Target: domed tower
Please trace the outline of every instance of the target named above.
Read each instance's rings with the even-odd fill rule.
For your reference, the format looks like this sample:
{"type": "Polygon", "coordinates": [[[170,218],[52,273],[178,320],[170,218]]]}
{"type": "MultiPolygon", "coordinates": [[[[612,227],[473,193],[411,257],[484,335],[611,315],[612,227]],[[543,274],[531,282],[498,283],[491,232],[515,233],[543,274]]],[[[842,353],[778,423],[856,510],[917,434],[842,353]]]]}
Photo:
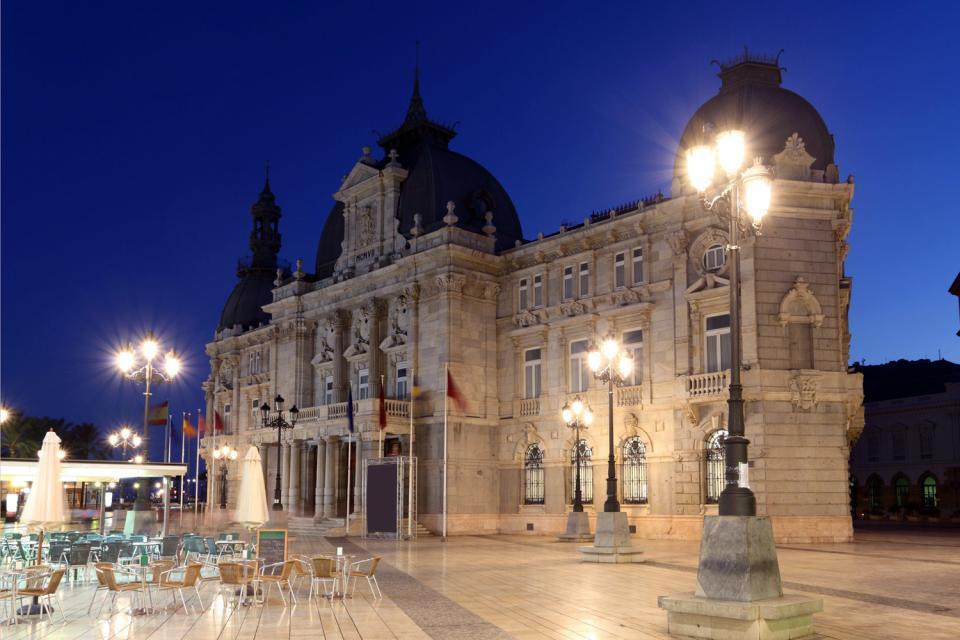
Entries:
{"type": "Polygon", "coordinates": [[[251,255],[239,261],[237,269],[238,282],[228,298],[222,311],[217,332],[238,327],[242,332],[269,322],[271,316],[262,310],[262,306],[271,302],[278,261],[278,253],[281,246],[281,235],[278,229],[281,211],[270,188],[268,171],[264,186],[257,201],[251,207],[253,227],[249,239],[251,255]]]}
{"type": "Polygon", "coordinates": [[[723,63],[719,63],[721,84],[718,94],[707,101],[693,114],[682,134],[675,161],[673,193],[679,195],[690,188],[686,185],[685,154],[689,148],[702,144],[712,144],[716,133],[729,129],[739,129],[747,132],[750,157],[762,157],[765,164],[776,165],[776,156],[783,152],[787,141],[795,134],[813,160],[808,169],[812,176],[828,182],[836,182],[837,170],[834,164],[834,139],[817,110],[803,97],[782,87],[782,69],[779,64],[779,57],[764,56],[745,51],[740,56],[723,63]]]}
{"type": "MultiPolygon", "coordinates": [[[[523,237],[520,221],[511,199],[499,181],[484,167],[470,158],[449,149],[449,143],[457,135],[453,128],[429,119],[420,92],[419,71],[416,67],[412,94],[404,121],[397,129],[381,137],[377,142],[387,155],[381,160],[373,159],[368,148],[339,191],[341,197],[348,194],[346,187],[380,171],[402,168],[405,173],[399,180],[397,198],[391,203],[379,234],[385,240],[394,230],[406,240],[413,238],[411,231],[417,224],[415,217],[419,214],[418,235],[427,234],[444,226],[448,203],[453,201],[457,219],[456,226],[483,235],[488,213],[492,214],[491,222],[495,229],[495,250],[500,251],[514,246],[523,237]]],[[[338,197],[338,201],[330,211],[319,242],[316,266],[317,277],[322,278],[332,275],[343,253],[343,244],[353,241],[345,236],[345,219],[350,219],[362,229],[362,219],[346,210],[345,202],[338,197]]],[[[351,247],[354,253],[367,253],[371,250],[365,246],[351,247]]],[[[353,256],[343,256],[349,261],[353,256]]]]}

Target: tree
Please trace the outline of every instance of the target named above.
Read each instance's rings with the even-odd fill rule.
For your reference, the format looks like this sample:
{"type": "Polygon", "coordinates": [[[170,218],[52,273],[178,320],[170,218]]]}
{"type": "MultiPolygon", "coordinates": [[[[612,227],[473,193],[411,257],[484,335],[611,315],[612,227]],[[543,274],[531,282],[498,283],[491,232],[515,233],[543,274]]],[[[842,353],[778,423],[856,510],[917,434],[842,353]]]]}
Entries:
{"type": "Polygon", "coordinates": [[[91,423],[72,424],[63,419],[17,415],[12,415],[2,426],[2,453],[5,457],[29,459],[36,458],[46,432],[52,429],[62,439],[61,446],[71,459],[106,459],[110,453],[109,448],[95,425],[91,423]]]}

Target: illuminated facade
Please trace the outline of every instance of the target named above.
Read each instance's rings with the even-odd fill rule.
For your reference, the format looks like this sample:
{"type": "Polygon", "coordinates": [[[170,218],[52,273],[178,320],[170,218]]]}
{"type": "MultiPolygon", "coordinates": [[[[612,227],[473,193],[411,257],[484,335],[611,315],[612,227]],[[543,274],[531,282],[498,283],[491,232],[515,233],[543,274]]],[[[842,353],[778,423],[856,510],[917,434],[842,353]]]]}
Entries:
{"type": "MultiPolygon", "coordinates": [[[[696,538],[722,486],[729,336],[725,224],[702,208],[678,164],[670,197],[659,194],[594,215],[544,237],[524,238],[519,217],[502,185],[479,164],[448,148],[455,131],[428,119],[417,85],[402,127],[380,139],[381,157],[366,148],[341,185],[323,231],[313,272],[277,269],[280,212],[268,185],[253,211],[252,258],[240,266],[240,281],[226,306],[214,340],[207,347],[212,373],[206,384],[208,423],[221,414],[227,441],[238,447],[250,442],[262,445],[271,496],[277,457],[276,432],[260,429],[256,406],[279,394],[300,408],[299,423],[281,447],[284,501],[294,524],[336,532],[348,510],[363,513],[359,499],[347,505],[347,483],[361,496],[359,476],[347,478],[347,437],[359,442],[359,457],[378,456],[377,404],[382,380],[387,400],[387,448],[418,456],[417,519],[433,532],[440,528],[442,494],[443,384],[446,365],[468,400],[466,414],[452,413],[449,430],[449,532],[559,534],[564,528],[573,493],[574,438],[559,416],[562,405],[577,396],[589,403],[597,419],[581,438],[586,510],[603,508],[607,452],[607,399],[586,368],[586,347],[597,338],[612,334],[634,353],[635,377],[615,392],[614,418],[620,499],[639,535],[696,538]],[[352,384],[359,434],[347,433],[347,387],[352,384]],[[408,436],[413,377],[427,393],[414,406],[415,439],[408,436]]],[[[833,138],[812,105],[781,87],[778,62],[744,57],[723,66],[721,91],[692,116],[677,153],[698,141],[706,124],[747,128],[753,155],[762,156],[775,173],[773,203],[761,236],[744,240],[742,251],[746,432],[752,442],[749,478],[761,514],[771,515],[780,541],[841,541],[852,536],[847,478],[849,446],[862,428],[860,375],[848,373],[850,279],[844,271],[854,186],[833,165],[833,138]]],[[[232,504],[238,477],[228,474],[232,504]]]]}

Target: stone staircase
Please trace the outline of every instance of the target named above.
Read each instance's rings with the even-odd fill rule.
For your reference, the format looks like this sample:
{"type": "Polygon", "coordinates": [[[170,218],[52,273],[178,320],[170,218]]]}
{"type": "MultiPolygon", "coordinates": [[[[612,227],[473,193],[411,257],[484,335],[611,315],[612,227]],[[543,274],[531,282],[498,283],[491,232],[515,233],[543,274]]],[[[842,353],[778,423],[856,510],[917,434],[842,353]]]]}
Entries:
{"type": "MultiPolygon", "coordinates": [[[[292,534],[327,537],[343,537],[347,535],[345,517],[324,518],[316,522],[313,517],[300,517],[292,516],[287,519],[286,527],[292,534]]],[[[363,530],[362,523],[359,517],[351,516],[350,525],[350,536],[361,536],[363,530]]],[[[414,531],[414,537],[429,537],[434,534],[420,522],[415,522],[414,531]]],[[[405,519],[401,523],[403,536],[406,537],[407,525],[407,520],[405,519]]]]}
{"type": "MultiPolygon", "coordinates": [[[[433,536],[433,533],[417,520],[414,524],[414,536],[418,538],[421,537],[428,537],[433,536]]],[[[406,536],[408,521],[409,520],[405,519],[401,521],[401,530],[404,536],[406,536]]]]}

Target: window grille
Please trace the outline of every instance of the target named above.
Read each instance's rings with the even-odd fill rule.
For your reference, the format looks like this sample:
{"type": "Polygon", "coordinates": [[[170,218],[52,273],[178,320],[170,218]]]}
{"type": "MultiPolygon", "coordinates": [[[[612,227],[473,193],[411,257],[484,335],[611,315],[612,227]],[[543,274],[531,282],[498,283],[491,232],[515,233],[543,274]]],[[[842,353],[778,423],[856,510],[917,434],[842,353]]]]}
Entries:
{"type": "Polygon", "coordinates": [[[623,448],[623,494],[624,502],[628,504],[646,504],[648,500],[646,449],[645,445],[639,436],[633,436],[626,441],[623,448]]]}
{"type": "Polygon", "coordinates": [[[724,442],[728,434],[726,430],[719,430],[712,433],[707,439],[705,445],[706,452],[705,459],[706,466],[705,479],[705,495],[707,504],[716,504],[725,485],[725,453],[724,442]]]}
{"type": "Polygon", "coordinates": [[[524,461],[524,504],[544,504],[544,476],[543,451],[539,444],[535,443],[529,446],[526,451],[524,461]]]}
{"type": "Polygon", "coordinates": [[[585,504],[593,504],[593,479],[592,450],[585,440],[581,439],[572,452],[570,461],[571,469],[570,487],[571,503],[575,494],[576,482],[576,472],[577,448],[579,448],[580,456],[581,501],[585,504]]]}

